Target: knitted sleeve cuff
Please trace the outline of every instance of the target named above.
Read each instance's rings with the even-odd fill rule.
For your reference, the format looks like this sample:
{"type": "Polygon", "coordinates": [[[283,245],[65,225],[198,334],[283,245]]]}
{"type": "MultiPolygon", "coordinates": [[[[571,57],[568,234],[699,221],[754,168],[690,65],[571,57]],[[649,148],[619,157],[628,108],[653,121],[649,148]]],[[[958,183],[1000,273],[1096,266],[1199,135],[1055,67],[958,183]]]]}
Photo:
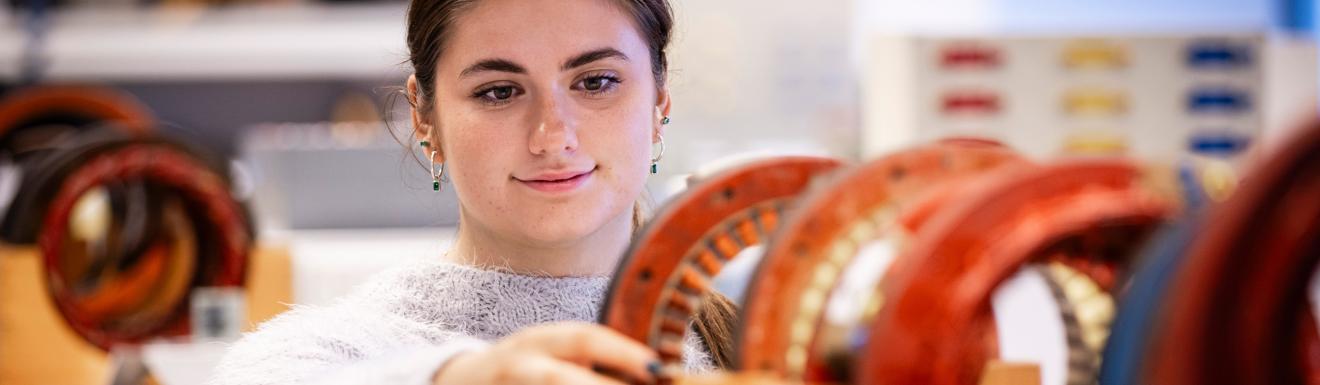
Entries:
{"type": "Polygon", "coordinates": [[[486,348],[489,344],[481,340],[470,338],[460,338],[438,345],[410,348],[362,361],[342,365],[328,371],[311,383],[319,385],[354,385],[377,384],[423,385],[430,385],[436,373],[453,357],[461,353],[486,348]]]}

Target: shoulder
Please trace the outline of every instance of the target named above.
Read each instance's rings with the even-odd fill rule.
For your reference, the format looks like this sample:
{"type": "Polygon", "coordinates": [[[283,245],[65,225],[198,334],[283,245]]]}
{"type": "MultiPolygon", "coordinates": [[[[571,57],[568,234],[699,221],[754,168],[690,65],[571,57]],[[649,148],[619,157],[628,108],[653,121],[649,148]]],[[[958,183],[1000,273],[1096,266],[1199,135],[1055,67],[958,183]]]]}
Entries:
{"type": "Polygon", "coordinates": [[[259,325],[252,332],[246,333],[228,349],[226,360],[232,359],[261,360],[265,357],[295,356],[314,361],[330,361],[349,360],[372,356],[387,351],[393,347],[431,344],[444,341],[444,332],[382,310],[370,302],[342,301],[331,306],[297,306],[259,325]]]}
{"type": "Polygon", "coordinates": [[[399,290],[399,280],[407,276],[405,268],[388,270],[375,275],[348,295],[329,305],[294,305],[291,309],[264,322],[229,346],[216,371],[219,384],[245,384],[292,383],[328,366],[384,355],[401,348],[436,345],[466,337],[459,333],[415,320],[390,310],[399,290]]]}
{"type": "Polygon", "coordinates": [[[261,324],[252,332],[246,334],[240,342],[268,339],[286,340],[293,339],[335,340],[344,342],[395,341],[408,342],[415,337],[424,339],[432,327],[409,317],[399,311],[399,304],[419,296],[420,285],[427,280],[422,277],[435,271],[428,264],[414,263],[388,269],[373,275],[346,295],[327,305],[293,305],[291,309],[261,324]]]}

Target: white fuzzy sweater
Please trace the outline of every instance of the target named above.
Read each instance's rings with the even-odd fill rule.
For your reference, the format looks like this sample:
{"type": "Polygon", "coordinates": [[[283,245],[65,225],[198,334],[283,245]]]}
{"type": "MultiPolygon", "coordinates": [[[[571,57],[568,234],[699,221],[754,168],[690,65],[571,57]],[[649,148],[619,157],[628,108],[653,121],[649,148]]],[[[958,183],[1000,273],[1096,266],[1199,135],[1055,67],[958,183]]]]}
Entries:
{"type": "MultiPolygon", "coordinates": [[[[314,384],[393,384],[426,385],[447,359],[459,352],[481,348],[502,337],[531,325],[559,321],[595,322],[610,281],[608,277],[558,278],[530,276],[440,262],[427,262],[394,268],[376,275],[332,306],[299,306],[263,324],[230,347],[216,371],[211,385],[314,384]]],[[[713,365],[700,339],[690,332],[685,349],[689,371],[709,371],[713,365]]]]}

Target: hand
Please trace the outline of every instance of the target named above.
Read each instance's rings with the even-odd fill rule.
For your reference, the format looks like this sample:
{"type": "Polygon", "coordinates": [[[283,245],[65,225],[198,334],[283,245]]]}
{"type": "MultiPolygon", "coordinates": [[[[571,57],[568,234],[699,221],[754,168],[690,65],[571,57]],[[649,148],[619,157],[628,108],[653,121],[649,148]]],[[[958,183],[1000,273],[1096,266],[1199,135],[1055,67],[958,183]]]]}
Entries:
{"type": "Polygon", "coordinates": [[[646,383],[653,383],[660,366],[655,352],[646,346],[604,326],[586,323],[558,323],[541,326],[531,327],[502,339],[488,349],[464,353],[454,357],[438,371],[433,381],[433,385],[524,384],[621,385],[626,383],[593,371],[593,366],[646,383]]]}

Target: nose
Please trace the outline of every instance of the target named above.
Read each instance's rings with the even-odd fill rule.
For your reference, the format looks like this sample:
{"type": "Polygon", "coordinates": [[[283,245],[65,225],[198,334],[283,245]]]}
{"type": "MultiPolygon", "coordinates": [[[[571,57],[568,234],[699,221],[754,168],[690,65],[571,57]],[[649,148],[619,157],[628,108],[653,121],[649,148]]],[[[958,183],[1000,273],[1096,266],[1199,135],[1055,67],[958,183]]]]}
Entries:
{"type": "Polygon", "coordinates": [[[576,135],[576,119],[566,105],[560,101],[562,97],[558,92],[551,91],[546,97],[541,98],[542,102],[537,110],[537,116],[534,121],[535,127],[529,140],[529,151],[535,155],[554,155],[560,153],[567,153],[575,151],[578,146],[578,139],[576,135]]]}

